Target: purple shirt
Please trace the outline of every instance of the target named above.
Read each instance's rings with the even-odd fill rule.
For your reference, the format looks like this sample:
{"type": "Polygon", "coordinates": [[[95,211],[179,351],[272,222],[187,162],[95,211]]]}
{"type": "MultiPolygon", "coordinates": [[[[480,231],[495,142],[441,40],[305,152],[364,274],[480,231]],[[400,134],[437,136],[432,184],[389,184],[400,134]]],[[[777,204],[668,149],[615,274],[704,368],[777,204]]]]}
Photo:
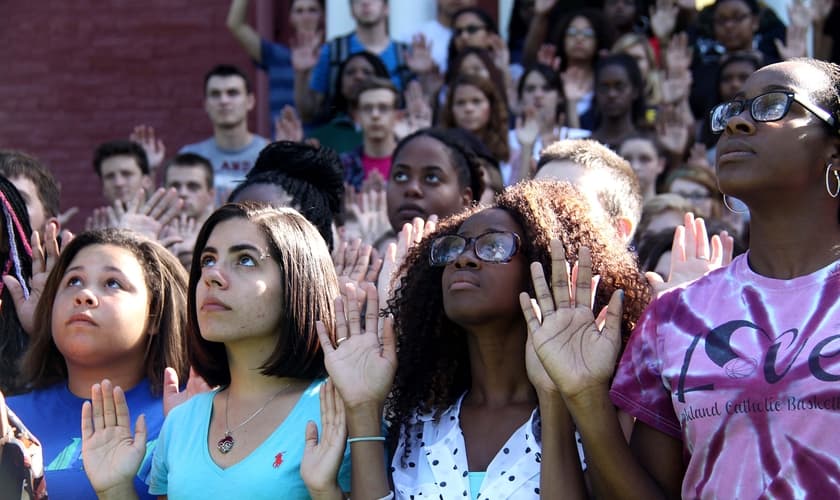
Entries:
{"type": "Polygon", "coordinates": [[[746,254],[736,258],[728,267],[712,272],[687,287],[667,293],[648,307],[629,341],[614,379],[611,395],[614,403],[646,424],[683,441],[688,464],[682,487],[682,498],[784,498],[839,497],[840,488],[840,441],[833,434],[840,425],[840,275],[840,264],[835,263],[806,276],[788,280],[769,279],[750,270],[746,254]]]}

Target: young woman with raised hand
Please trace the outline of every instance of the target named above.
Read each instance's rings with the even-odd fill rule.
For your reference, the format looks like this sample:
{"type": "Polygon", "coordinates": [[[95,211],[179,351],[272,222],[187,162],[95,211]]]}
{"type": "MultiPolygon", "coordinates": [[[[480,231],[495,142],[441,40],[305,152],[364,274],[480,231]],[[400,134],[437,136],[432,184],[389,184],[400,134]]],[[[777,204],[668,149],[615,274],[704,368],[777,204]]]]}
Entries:
{"type": "MultiPolygon", "coordinates": [[[[323,387],[324,363],[314,324],[321,319],[332,332],[333,301],[338,292],[337,280],[326,244],[314,226],[295,210],[248,203],[224,205],[210,216],[199,233],[190,271],[188,330],[190,361],[196,372],[218,389],[197,395],[172,410],[164,423],[148,482],[150,494],[174,498],[304,498],[341,493],[335,477],[308,492],[301,478],[300,464],[304,453],[307,422],[319,422],[319,392],[323,387]]],[[[130,444],[142,443],[142,434],[133,438],[126,426],[128,418],[108,420],[108,412],[123,413],[128,411],[116,393],[112,401],[105,386],[93,387],[94,404],[84,412],[86,462],[109,459],[114,470],[122,463],[128,471],[137,465],[130,444]],[[98,420],[97,408],[101,408],[106,419],[98,420]],[[104,392],[101,404],[96,391],[104,392]]],[[[93,484],[113,498],[123,498],[126,475],[87,470],[93,484]]]]}
{"type": "MultiPolygon", "coordinates": [[[[717,149],[717,179],[722,191],[743,201],[751,211],[749,252],[681,289],[666,293],[649,306],[628,344],[609,391],[619,344],[614,327],[599,334],[587,309],[562,307],[554,313],[553,327],[545,321],[535,337],[548,373],[558,386],[580,432],[596,491],[606,497],[761,498],[802,498],[838,495],[840,444],[825,434],[840,424],[837,345],[836,326],[840,316],[838,271],[840,166],[840,66],[811,59],[796,59],[764,67],[752,74],[735,98],[712,109],[712,128],[721,135],[717,149]],[[614,404],[637,418],[629,447],[618,429],[614,404]]],[[[556,283],[555,295],[564,287],[556,283]]]]}
{"type": "Polygon", "coordinates": [[[381,346],[377,335],[376,290],[370,285],[363,330],[355,301],[337,303],[337,343],[333,343],[326,328],[319,330],[329,374],[345,401],[353,464],[353,495],[364,499],[388,496],[391,483],[396,498],[574,498],[587,496],[574,429],[559,393],[535,356],[518,299],[520,291],[529,291],[528,262],[537,261],[549,265],[548,241],[561,236],[571,256],[583,245],[594,247],[596,266],[601,276],[593,304],[600,309],[615,289],[627,288],[628,304],[622,325],[628,332],[648,299],[648,286],[636,269],[633,258],[602,219],[592,218],[586,199],[567,184],[535,180],[508,188],[492,208],[476,207],[444,220],[438,229],[410,250],[404,268],[404,277],[388,307],[394,318],[394,327],[386,319],[381,346]],[[390,426],[387,437],[380,435],[383,409],[390,426]],[[385,443],[392,452],[390,468],[383,463],[385,443]]]}
{"type": "Polygon", "coordinates": [[[85,471],[107,467],[82,459],[82,442],[78,422],[67,415],[78,415],[92,385],[106,378],[120,388],[120,396],[145,417],[143,428],[149,445],[137,454],[137,465],[126,481],[128,490],[142,498],[148,498],[144,481],[149,473],[152,455],[164,417],[163,401],[165,368],[171,367],[182,380],[186,379],[188,368],[184,330],[187,318],[187,277],[179,261],[159,244],[130,231],[110,229],[82,233],[69,242],[59,255],[54,232],[47,238],[48,258],[58,257],[42,290],[34,314],[34,330],[23,363],[23,374],[29,382],[30,393],[8,399],[7,403],[41,441],[50,495],[56,498],[95,498],[94,489],[85,477],[85,471]]]}

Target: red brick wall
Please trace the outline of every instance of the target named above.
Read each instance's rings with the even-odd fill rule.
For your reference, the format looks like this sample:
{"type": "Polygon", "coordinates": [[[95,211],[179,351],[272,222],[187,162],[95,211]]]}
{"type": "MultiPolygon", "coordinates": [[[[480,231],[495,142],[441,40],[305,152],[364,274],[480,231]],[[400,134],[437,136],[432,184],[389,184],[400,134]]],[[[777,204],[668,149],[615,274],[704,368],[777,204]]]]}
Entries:
{"type": "Polygon", "coordinates": [[[254,75],[254,68],[224,25],[230,0],[146,0],[142,1],[44,0],[6,0],[0,8],[0,148],[13,148],[28,152],[44,160],[55,172],[62,185],[62,208],[77,206],[83,211],[70,222],[71,229],[81,229],[87,212],[103,203],[98,180],[92,170],[91,160],[94,147],[104,141],[128,136],[135,123],[151,124],[166,141],[168,157],[184,144],[207,138],[212,131],[202,107],[202,76],[213,65],[223,62],[235,63],[254,75]]]}

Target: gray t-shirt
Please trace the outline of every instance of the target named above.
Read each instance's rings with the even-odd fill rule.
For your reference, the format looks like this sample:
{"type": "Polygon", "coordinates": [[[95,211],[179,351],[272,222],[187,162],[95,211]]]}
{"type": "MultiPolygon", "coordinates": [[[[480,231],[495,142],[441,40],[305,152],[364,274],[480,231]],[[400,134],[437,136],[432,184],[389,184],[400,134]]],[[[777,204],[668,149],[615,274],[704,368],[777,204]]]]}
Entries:
{"type": "Polygon", "coordinates": [[[212,137],[204,141],[184,146],[178,153],[195,153],[207,158],[213,166],[214,172],[214,186],[216,190],[216,205],[218,206],[226,202],[229,195],[232,191],[251,169],[261,150],[270,142],[265,138],[254,134],[250,144],[240,150],[224,150],[219,148],[214,138],[212,137]]]}

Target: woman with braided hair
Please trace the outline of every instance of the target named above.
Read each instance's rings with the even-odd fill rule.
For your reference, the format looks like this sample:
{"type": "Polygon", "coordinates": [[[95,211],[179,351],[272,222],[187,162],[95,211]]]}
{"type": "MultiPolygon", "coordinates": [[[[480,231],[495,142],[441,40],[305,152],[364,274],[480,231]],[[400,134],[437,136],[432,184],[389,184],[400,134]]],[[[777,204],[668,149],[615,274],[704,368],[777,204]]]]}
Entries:
{"type": "Polygon", "coordinates": [[[606,221],[593,217],[586,199],[569,185],[551,181],[532,181],[514,185],[496,198],[495,206],[470,208],[442,221],[438,229],[410,250],[402,269],[404,278],[387,308],[393,316],[393,328],[386,319],[381,348],[376,333],[376,290],[367,286],[367,312],[363,332],[355,301],[337,301],[337,345],[331,342],[326,329],[319,331],[328,373],[344,399],[352,453],[353,495],[368,499],[386,497],[391,483],[396,498],[569,498],[586,497],[579,449],[565,404],[535,355],[519,300],[520,292],[531,292],[528,263],[537,262],[548,268],[551,264],[549,240],[559,238],[573,259],[583,247],[591,248],[592,262],[600,277],[594,296],[594,309],[601,309],[615,290],[626,290],[626,307],[621,325],[628,335],[649,297],[648,286],[636,268],[634,258],[613,235],[606,221]],[[382,411],[390,425],[386,438],[379,435],[382,411]],[[389,468],[384,465],[384,446],[393,451],[389,468]]]}
{"type": "Polygon", "coordinates": [[[0,235],[0,260],[2,264],[2,274],[3,280],[0,284],[0,323],[2,330],[0,337],[0,390],[7,396],[19,393],[23,388],[18,378],[19,370],[17,366],[28,344],[28,334],[22,327],[15,308],[8,283],[14,281],[22,291],[24,297],[29,298],[29,282],[32,276],[32,252],[30,241],[32,231],[25,203],[19,192],[7,178],[0,176],[0,208],[3,212],[2,221],[2,235],[0,235]]]}
{"type": "Polygon", "coordinates": [[[297,210],[316,227],[332,252],[334,241],[333,236],[334,224],[340,217],[341,203],[344,191],[342,167],[338,155],[331,149],[298,142],[280,141],[269,144],[261,151],[252,170],[246,175],[246,179],[230,194],[229,201],[236,203],[247,201],[265,202],[277,207],[291,207],[297,210]]]}

